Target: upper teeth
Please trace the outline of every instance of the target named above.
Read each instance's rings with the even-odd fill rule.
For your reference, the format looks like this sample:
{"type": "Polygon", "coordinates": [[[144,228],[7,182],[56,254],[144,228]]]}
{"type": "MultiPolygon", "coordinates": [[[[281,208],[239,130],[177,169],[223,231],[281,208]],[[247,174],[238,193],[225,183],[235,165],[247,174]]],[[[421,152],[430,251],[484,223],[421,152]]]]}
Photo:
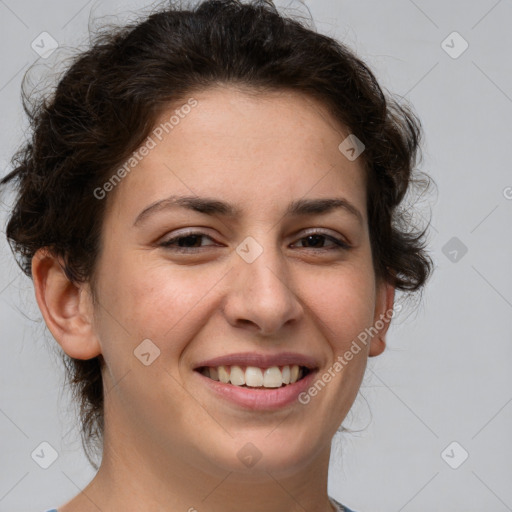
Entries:
{"type": "Polygon", "coordinates": [[[304,373],[298,365],[288,365],[281,367],[275,366],[264,369],[252,366],[242,367],[233,364],[233,366],[205,367],[202,371],[203,374],[215,380],[225,383],[230,383],[237,386],[241,386],[275,388],[288,384],[296,382],[304,373]]]}

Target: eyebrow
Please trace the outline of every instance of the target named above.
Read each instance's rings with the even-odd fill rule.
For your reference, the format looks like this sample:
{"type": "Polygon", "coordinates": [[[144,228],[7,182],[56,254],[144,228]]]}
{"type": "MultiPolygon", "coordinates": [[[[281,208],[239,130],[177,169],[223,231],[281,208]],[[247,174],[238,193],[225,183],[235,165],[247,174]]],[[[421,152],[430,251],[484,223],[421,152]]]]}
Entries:
{"type": "MultiPolygon", "coordinates": [[[[242,212],[240,208],[233,205],[217,199],[208,197],[188,196],[173,196],[154,202],[143,210],[135,219],[134,226],[137,226],[152,214],[167,209],[178,207],[185,208],[200,213],[208,215],[219,215],[223,217],[232,218],[241,216],[242,212]]],[[[296,200],[290,203],[285,212],[285,217],[312,215],[321,215],[329,213],[337,209],[342,209],[356,217],[361,224],[364,223],[362,214],[354,205],[344,198],[340,197],[333,198],[305,199],[296,200]]]]}

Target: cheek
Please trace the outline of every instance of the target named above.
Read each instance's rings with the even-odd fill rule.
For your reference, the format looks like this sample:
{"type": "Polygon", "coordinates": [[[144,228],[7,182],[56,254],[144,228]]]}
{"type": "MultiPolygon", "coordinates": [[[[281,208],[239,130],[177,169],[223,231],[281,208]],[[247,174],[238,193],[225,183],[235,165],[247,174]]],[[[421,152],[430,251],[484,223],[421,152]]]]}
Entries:
{"type": "Polygon", "coordinates": [[[138,255],[124,256],[120,253],[114,258],[117,264],[103,267],[113,269],[101,274],[99,280],[102,284],[100,295],[104,308],[110,314],[100,311],[101,323],[99,324],[104,334],[109,334],[109,339],[128,336],[135,348],[144,339],[151,339],[162,352],[179,353],[187,342],[201,326],[207,316],[206,308],[210,307],[216,284],[221,282],[226,269],[209,267],[202,272],[199,267],[180,265],[164,260],[152,261],[145,253],[138,255]]]}
{"type": "Polygon", "coordinates": [[[321,329],[335,352],[340,353],[366,328],[372,325],[375,305],[375,284],[372,271],[363,265],[351,264],[342,264],[338,269],[310,274],[305,273],[301,278],[302,297],[319,329],[321,329]]]}

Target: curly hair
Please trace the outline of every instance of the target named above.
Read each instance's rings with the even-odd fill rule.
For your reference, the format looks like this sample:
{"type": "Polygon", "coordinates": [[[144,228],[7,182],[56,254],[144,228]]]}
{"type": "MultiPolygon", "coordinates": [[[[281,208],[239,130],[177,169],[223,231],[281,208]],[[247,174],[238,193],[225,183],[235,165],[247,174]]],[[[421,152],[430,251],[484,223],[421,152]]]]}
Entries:
{"type": "MultiPolygon", "coordinates": [[[[108,199],[99,201],[93,194],[145,139],[164,109],[191,94],[220,84],[246,88],[255,92],[293,90],[320,101],[332,116],[365,144],[365,151],[360,155],[367,177],[367,208],[372,255],[376,276],[409,293],[420,291],[434,267],[426,251],[425,230],[412,228],[399,206],[413,183],[426,183],[415,170],[422,135],[421,123],[408,105],[384,94],[371,70],[345,45],[279,12],[270,1],[204,0],[191,9],[166,7],[132,23],[98,33],[88,49],[75,56],[53,92],[29,104],[29,96],[24,92],[23,105],[30,122],[30,138],[13,157],[11,172],[0,181],[0,185],[14,184],[17,194],[5,233],[22,271],[31,278],[31,261],[37,250],[45,247],[61,260],[68,279],[75,283],[94,282],[95,264],[100,252],[102,223],[108,199]]],[[[81,361],[62,354],[67,376],[80,409],[82,443],[89,461],[97,469],[87,450],[103,440],[103,413],[102,356],[81,361]]]]}

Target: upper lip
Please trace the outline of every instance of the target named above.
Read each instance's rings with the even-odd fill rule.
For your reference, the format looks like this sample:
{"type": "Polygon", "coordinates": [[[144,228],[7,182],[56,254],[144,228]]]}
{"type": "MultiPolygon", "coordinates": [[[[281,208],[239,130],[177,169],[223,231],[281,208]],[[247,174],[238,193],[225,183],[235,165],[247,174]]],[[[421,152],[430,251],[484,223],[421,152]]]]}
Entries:
{"type": "Polygon", "coordinates": [[[306,367],[311,370],[318,368],[318,364],[315,358],[302,354],[289,352],[285,352],[277,354],[264,354],[251,352],[249,353],[236,353],[225,355],[202,361],[194,366],[194,370],[204,367],[230,366],[234,365],[243,366],[251,366],[263,368],[268,368],[274,366],[296,365],[306,367]]]}

